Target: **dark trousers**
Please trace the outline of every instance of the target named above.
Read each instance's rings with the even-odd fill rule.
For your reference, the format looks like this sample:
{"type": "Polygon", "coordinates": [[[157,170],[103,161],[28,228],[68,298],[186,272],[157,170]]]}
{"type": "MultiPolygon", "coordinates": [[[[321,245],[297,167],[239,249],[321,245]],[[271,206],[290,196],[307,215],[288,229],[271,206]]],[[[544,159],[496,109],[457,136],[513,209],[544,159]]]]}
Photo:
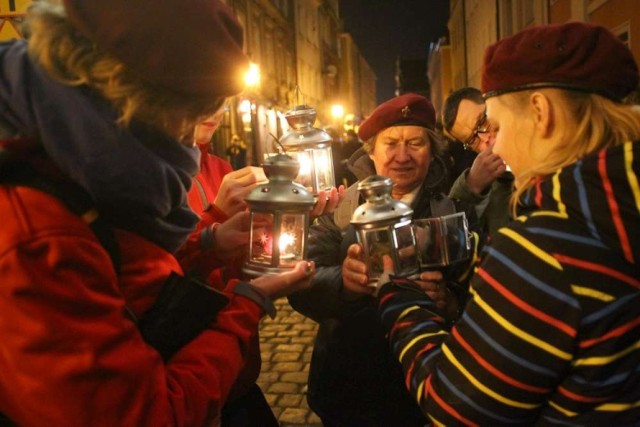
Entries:
{"type": "Polygon", "coordinates": [[[261,390],[257,384],[254,384],[250,390],[242,396],[226,404],[222,409],[221,424],[222,427],[278,427],[279,424],[272,411],[261,390]]]}

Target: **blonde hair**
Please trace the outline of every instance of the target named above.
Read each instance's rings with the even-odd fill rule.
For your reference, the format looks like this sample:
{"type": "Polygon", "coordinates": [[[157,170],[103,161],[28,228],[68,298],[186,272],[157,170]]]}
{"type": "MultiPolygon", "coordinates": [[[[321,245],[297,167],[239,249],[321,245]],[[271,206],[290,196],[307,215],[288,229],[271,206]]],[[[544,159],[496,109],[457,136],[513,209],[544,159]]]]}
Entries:
{"type": "Polygon", "coordinates": [[[194,126],[219,109],[224,102],[224,98],[213,98],[209,96],[195,97],[182,95],[163,88],[154,87],[146,83],[119,60],[111,55],[98,49],[93,42],[85,37],[72,27],[67,20],[64,8],[57,0],[33,2],[26,21],[25,32],[29,34],[28,49],[30,56],[41,65],[52,78],[63,84],[74,86],[86,85],[94,89],[107,100],[112,103],[119,112],[118,124],[126,126],[135,118],[162,130],[179,139],[187,139],[192,136],[194,126]]]}
{"type": "MultiPolygon", "coordinates": [[[[565,131],[562,135],[562,141],[556,148],[544,158],[533,160],[534,166],[522,174],[518,180],[523,183],[516,189],[511,200],[511,204],[514,214],[521,195],[534,184],[536,178],[548,176],[560,169],[592,153],[605,148],[617,146],[629,141],[640,139],[640,110],[631,106],[617,103],[599,95],[560,89],[544,89],[555,93],[561,105],[559,106],[566,114],[570,123],[574,124],[570,131],[565,131]]],[[[528,90],[499,96],[498,100],[509,107],[515,113],[522,111],[526,108],[530,96],[535,90],[528,90]]]]}

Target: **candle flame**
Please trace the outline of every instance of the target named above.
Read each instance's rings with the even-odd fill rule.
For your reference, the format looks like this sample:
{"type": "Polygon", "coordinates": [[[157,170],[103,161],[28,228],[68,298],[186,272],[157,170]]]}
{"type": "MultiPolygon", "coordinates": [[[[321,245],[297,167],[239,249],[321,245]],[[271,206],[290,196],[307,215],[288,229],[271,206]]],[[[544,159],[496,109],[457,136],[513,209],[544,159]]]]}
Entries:
{"type": "Polygon", "coordinates": [[[291,246],[295,243],[296,239],[294,235],[289,233],[283,233],[280,237],[279,242],[279,246],[281,253],[285,253],[287,248],[291,246]]]}

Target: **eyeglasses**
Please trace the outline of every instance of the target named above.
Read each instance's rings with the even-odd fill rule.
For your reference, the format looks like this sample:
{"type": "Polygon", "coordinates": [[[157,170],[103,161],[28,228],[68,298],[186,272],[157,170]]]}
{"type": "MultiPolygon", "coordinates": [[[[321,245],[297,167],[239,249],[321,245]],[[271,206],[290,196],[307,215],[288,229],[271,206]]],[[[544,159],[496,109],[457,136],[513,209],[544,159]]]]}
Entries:
{"type": "Polygon", "coordinates": [[[480,135],[488,134],[491,130],[491,126],[487,119],[486,110],[478,120],[476,124],[475,128],[471,136],[467,140],[463,142],[463,146],[465,150],[471,150],[477,143],[480,138],[480,135]]]}

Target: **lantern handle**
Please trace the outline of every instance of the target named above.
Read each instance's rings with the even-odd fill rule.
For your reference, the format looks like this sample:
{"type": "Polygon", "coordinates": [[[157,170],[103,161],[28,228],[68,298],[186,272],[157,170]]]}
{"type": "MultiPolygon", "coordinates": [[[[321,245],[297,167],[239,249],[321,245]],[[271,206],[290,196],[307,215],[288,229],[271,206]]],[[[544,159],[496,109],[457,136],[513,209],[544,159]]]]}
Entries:
{"type": "Polygon", "coordinates": [[[304,95],[301,90],[298,84],[296,84],[295,89],[295,101],[296,101],[294,105],[302,105],[300,102],[300,96],[302,96],[303,97],[303,101],[304,103],[304,95]]]}
{"type": "Polygon", "coordinates": [[[282,151],[283,154],[286,154],[286,150],[284,146],[283,146],[279,140],[273,133],[269,132],[269,136],[270,136],[274,139],[275,143],[279,146],[282,151]]]}

